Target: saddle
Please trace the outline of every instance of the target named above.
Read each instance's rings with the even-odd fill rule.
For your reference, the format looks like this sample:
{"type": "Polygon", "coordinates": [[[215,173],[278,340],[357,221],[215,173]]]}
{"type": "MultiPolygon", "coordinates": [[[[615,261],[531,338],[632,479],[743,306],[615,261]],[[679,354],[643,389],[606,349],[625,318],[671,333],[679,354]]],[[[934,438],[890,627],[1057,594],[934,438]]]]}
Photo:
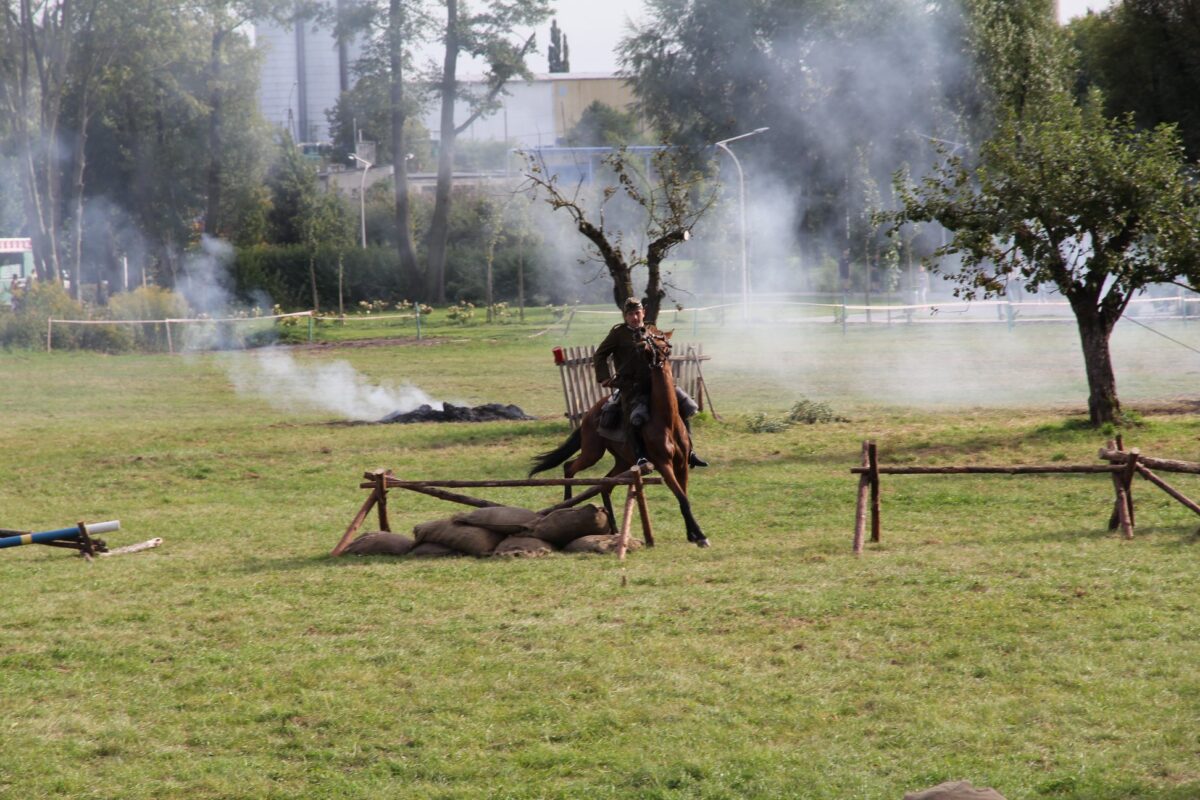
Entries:
{"type": "Polygon", "coordinates": [[[597,423],[598,431],[602,437],[616,441],[624,441],[626,437],[621,415],[621,407],[618,390],[613,392],[603,405],[597,423]]]}

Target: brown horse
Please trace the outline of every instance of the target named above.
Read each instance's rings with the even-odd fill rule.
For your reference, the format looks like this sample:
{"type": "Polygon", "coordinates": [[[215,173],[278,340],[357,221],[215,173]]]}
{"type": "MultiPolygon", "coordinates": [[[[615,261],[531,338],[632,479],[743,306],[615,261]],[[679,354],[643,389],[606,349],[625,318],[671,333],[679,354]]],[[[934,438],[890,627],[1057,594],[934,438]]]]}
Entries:
{"type": "MultiPolygon", "coordinates": [[[[687,493],[689,437],[678,411],[674,380],[669,361],[671,332],[664,333],[649,325],[638,339],[650,370],[649,419],[640,428],[647,457],[677,499],[685,523],[688,541],[707,548],[709,543],[692,513],[687,493]]],[[[613,454],[616,463],[607,476],[614,476],[630,469],[635,463],[633,448],[628,442],[609,439],[600,433],[599,418],[605,401],[601,400],[584,415],[580,425],[560,447],[534,458],[530,476],[562,464],[564,476],[570,478],[598,462],[607,450],[613,454]],[[580,456],[568,461],[576,451],[580,456]]],[[[611,488],[602,493],[611,524],[614,519],[610,496],[611,488]]],[[[572,487],[566,486],[564,499],[570,499],[572,487]]]]}

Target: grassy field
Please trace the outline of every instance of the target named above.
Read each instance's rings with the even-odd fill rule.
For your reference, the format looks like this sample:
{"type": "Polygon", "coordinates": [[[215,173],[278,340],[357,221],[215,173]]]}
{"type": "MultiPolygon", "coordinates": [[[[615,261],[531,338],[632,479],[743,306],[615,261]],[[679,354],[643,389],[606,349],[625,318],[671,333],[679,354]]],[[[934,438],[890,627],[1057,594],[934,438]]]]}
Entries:
{"type": "MultiPolygon", "coordinates": [[[[883,542],[850,554],[860,440],[877,438],[884,463],[1091,463],[1107,435],[1083,424],[1086,391],[1075,338],[1068,326],[924,325],[841,329],[829,323],[714,327],[676,319],[678,342],[703,341],[716,413],[698,424],[699,449],[715,466],[693,475],[693,508],[715,546],[703,552],[687,544],[673,500],[663,492],[649,498],[659,546],[628,558],[559,555],[530,560],[327,558],[363,498],[361,472],[385,466],[408,478],[522,477],[532,454],[554,447],[567,433],[551,346],[596,342],[613,317],[578,317],[569,332],[530,325],[429,327],[421,344],[401,325],[356,326],[354,335],[395,341],[292,348],[286,356],[308,382],[249,381],[261,362],[245,354],[107,356],[73,353],[1,353],[0,527],[39,530],[119,517],[112,547],[161,535],[161,549],[86,564],[62,550],[29,546],[0,551],[0,798],[866,798],[891,798],[953,778],[993,786],[1010,800],[1034,798],[1191,800],[1200,796],[1200,621],[1196,601],[1197,518],[1146,483],[1136,484],[1138,535],[1126,542],[1106,530],[1113,490],[1104,477],[884,476],[883,542]],[[408,426],[352,424],[317,399],[336,364],[378,387],[415,386],[439,400],[516,403],[538,422],[408,426]],[[850,421],[752,434],[751,415],[780,416],[801,397],[824,402],[850,421]]],[[[1127,444],[1161,457],[1200,461],[1195,394],[1200,357],[1140,328],[1119,328],[1114,343],[1122,399],[1144,422],[1124,432],[1127,444]]],[[[436,499],[392,493],[391,512],[398,531],[456,509],[436,499]]],[[[490,496],[516,505],[545,506],[555,497],[519,488],[490,496]]],[[[1197,347],[1200,327],[1175,323],[1162,332],[1197,347]]],[[[1200,498],[1200,479],[1169,476],[1186,493],[1200,498]]]]}

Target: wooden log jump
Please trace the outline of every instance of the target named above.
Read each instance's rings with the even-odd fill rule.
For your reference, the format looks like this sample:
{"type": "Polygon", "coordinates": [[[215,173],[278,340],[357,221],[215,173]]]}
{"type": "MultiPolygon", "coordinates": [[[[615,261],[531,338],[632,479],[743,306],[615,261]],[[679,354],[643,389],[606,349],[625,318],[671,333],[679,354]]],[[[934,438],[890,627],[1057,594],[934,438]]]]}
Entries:
{"type": "Polygon", "coordinates": [[[858,496],[852,549],[857,556],[863,552],[866,525],[868,497],[870,501],[871,542],[880,542],[880,514],[879,487],[881,475],[906,475],[1002,474],[1007,475],[1042,474],[1110,474],[1116,498],[1109,522],[1109,530],[1120,528],[1124,539],[1134,538],[1135,517],[1132,487],[1133,478],[1136,474],[1200,516],[1200,504],[1195,503],[1152,471],[1151,467],[1165,471],[1200,474],[1200,464],[1195,463],[1145,457],[1136,449],[1125,450],[1119,439],[1099,451],[1100,458],[1110,463],[1104,464],[1075,464],[984,466],[881,466],[878,462],[876,443],[872,440],[863,441],[861,466],[851,468],[851,473],[859,476],[858,496]]]}
{"type": "Polygon", "coordinates": [[[553,511],[577,505],[608,489],[625,486],[627,490],[622,523],[619,531],[618,556],[623,561],[627,548],[635,505],[640,519],[644,543],[650,547],[654,546],[654,538],[643,488],[648,485],[661,485],[661,478],[644,476],[639,469],[633,468],[616,476],[600,478],[570,478],[471,480],[403,480],[396,477],[390,469],[365,472],[358,488],[371,489],[370,493],[330,555],[337,556],[342,554],[373,508],[377,510],[380,530],[391,531],[386,495],[390,489],[402,489],[477,508],[496,507],[504,504],[445,490],[460,488],[503,488],[554,486],[588,487],[585,491],[569,499],[535,512],[543,516],[553,511]]]}

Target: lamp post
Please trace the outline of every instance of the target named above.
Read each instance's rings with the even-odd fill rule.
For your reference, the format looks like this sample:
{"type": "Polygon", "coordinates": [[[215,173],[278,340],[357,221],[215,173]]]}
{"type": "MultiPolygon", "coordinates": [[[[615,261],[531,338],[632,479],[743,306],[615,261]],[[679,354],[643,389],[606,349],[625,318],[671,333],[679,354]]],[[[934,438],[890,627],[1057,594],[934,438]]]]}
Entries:
{"type": "Polygon", "coordinates": [[[747,321],[749,317],[748,308],[748,293],[749,289],[747,259],[747,238],[744,175],[740,162],[728,145],[729,143],[767,131],[769,127],[761,127],[752,131],[716,142],[714,146],[721,149],[731,157],[738,173],[741,250],[741,272],[743,321],[747,321]]]}
{"type": "Polygon", "coordinates": [[[367,246],[365,218],[365,182],[368,171],[374,164],[351,152],[351,158],[360,163],[363,167],[360,183],[360,209],[361,231],[361,245],[364,250],[367,246]]]}

